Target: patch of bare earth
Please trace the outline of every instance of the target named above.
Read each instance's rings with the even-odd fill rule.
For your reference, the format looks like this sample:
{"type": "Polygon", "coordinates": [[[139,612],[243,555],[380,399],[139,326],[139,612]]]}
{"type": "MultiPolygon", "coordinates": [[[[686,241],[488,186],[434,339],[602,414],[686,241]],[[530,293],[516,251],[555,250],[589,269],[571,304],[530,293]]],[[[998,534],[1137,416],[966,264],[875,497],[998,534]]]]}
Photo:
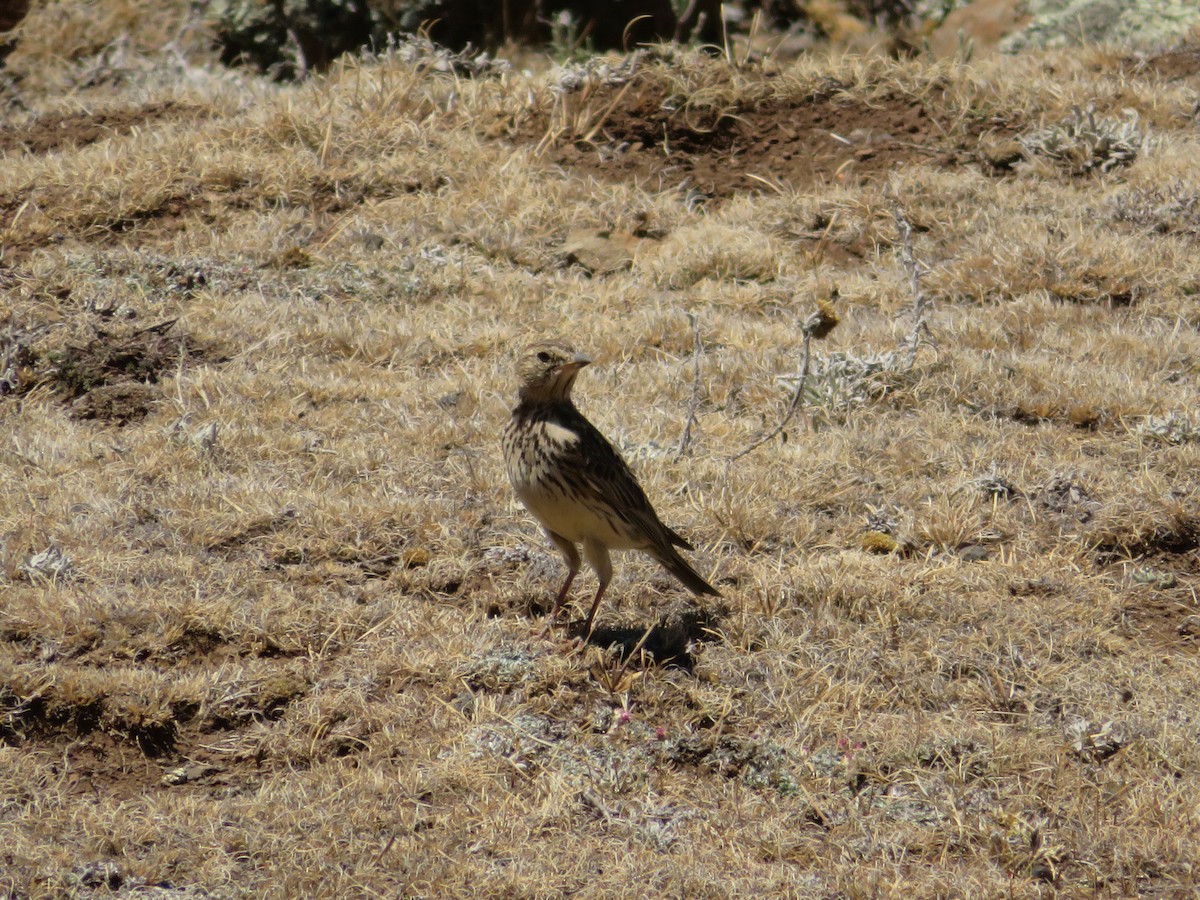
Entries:
{"type": "Polygon", "coordinates": [[[1200,520],[1182,518],[1155,529],[1149,534],[1122,541],[1109,539],[1100,543],[1096,550],[1098,562],[1119,576],[1128,586],[1126,601],[1120,609],[1116,620],[1120,628],[1132,638],[1162,650],[1200,652],[1200,608],[1196,601],[1200,587],[1200,520]]]}
{"type": "MultiPolygon", "coordinates": [[[[847,96],[837,87],[796,101],[765,101],[746,108],[735,107],[717,112],[691,109],[667,94],[656,94],[653,89],[636,91],[591,122],[585,139],[554,139],[543,157],[581,177],[594,176],[610,181],[630,183],[652,192],[674,190],[720,200],[745,193],[785,189],[800,190],[861,179],[878,180],[901,167],[918,164],[949,170],[977,163],[980,137],[1013,134],[1017,129],[1004,120],[955,120],[941,110],[936,99],[889,93],[869,101],[847,96]]],[[[525,142],[544,142],[549,126],[544,120],[533,120],[521,132],[525,142]]],[[[602,93],[591,101],[598,108],[604,108],[606,96],[602,93]]]]}
{"type": "MultiPolygon", "coordinates": [[[[281,716],[289,703],[306,689],[306,681],[283,665],[272,665],[277,671],[267,676],[254,693],[217,708],[187,699],[171,700],[126,689],[72,696],[71,691],[45,690],[16,704],[11,693],[4,698],[8,712],[0,729],[0,742],[36,757],[55,761],[50,770],[69,794],[103,796],[107,802],[120,803],[154,791],[199,792],[212,797],[248,788],[262,769],[264,754],[219,746],[226,736],[281,716]]],[[[126,619],[112,624],[117,634],[110,638],[91,629],[69,641],[51,643],[10,622],[0,634],[12,658],[37,660],[61,671],[85,672],[101,668],[122,670],[135,665],[160,670],[168,680],[200,679],[270,654],[236,646],[220,635],[202,631],[155,639],[153,625],[145,620],[126,619]],[[121,643],[138,633],[149,640],[121,643]]]]}
{"type": "Polygon", "coordinates": [[[1157,79],[1167,83],[1192,80],[1200,78],[1200,50],[1194,47],[1186,47],[1181,49],[1125,60],[1124,67],[1128,73],[1140,77],[1157,79]]]}
{"type": "Polygon", "coordinates": [[[16,399],[44,384],[67,405],[71,417],[123,425],[144,417],[163,393],[160,384],[165,376],[177,374],[186,364],[220,361],[221,355],[176,329],[177,320],[171,319],[144,326],[94,328],[90,338],[53,347],[34,346],[30,336],[35,329],[21,331],[10,328],[6,334],[0,334],[0,359],[7,364],[0,400],[7,394],[16,399]]]}
{"type": "Polygon", "coordinates": [[[195,120],[206,115],[204,111],[188,104],[166,101],[133,108],[115,108],[109,111],[65,113],[41,116],[23,124],[0,126],[0,154],[26,153],[40,154],[87,146],[108,137],[127,134],[136,129],[172,122],[195,120]]]}

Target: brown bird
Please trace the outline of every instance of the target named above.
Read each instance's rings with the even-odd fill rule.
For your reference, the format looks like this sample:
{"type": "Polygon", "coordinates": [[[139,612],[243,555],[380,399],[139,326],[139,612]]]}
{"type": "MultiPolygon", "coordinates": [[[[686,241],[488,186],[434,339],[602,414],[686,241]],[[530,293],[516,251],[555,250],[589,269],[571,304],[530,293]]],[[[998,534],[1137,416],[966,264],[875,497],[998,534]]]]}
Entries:
{"type": "Polygon", "coordinates": [[[581,563],[578,545],[582,543],[584,557],[599,577],[599,585],[584,627],[588,634],[613,571],[609,550],[635,549],[647,553],[695,594],[721,595],[699,575],[675,548],[694,549],[683,537],[662,523],[622,456],[578,410],[570,396],[578,372],[592,361],[563,343],[547,342],[530,345],[518,361],[519,401],[503,434],[503,446],[507,473],[517,495],[564,557],[569,573],[553,605],[547,630],[553,627],[581,563]]]}

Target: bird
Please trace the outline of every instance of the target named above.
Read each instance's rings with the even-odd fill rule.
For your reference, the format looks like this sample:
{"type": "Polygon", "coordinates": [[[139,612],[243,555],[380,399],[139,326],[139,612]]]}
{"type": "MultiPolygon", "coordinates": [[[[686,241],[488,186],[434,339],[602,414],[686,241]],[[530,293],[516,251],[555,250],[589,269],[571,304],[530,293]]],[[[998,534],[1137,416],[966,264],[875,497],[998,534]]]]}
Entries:
{"type": "Polygon", "coordinates": [[[577,408],[570,395],[579,372],[593,361],[559,340],[529,344],[517,361],[518,401],[503,432],[502,443],[507,474],[517,497],[543,528],[550,542],[559,550],[568,568],[567,576],[553,604],[545,634],[552,629],[582,562],[578,546],[582,544],[582,556],[598,576],[599,584],[583,629],[588,636],[613,571],[610,550],[637,550],[646,553],[696,595],[720,596],[720,592],[699,575],[678,549],[695,550],[688,541],[662,522],[623,457],[577,408]]]}

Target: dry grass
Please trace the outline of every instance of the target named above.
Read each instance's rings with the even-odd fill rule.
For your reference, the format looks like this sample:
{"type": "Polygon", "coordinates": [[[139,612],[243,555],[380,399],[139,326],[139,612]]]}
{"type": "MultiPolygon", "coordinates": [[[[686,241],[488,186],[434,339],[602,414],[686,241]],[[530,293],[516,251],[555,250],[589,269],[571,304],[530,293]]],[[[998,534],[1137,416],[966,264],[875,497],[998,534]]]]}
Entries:
{"type": "Polygon", "coordinates": [[[462,79],[384,55],[295,88],[268,85],[210,70],[183,14],[164,6],[150,29],[183,36],[162,56],[144,34],[120,39],[121,76],[101,77],[123,25],[51,50],[54,22],[79,23],[79,9],[62,2],[39,9],[17,54],[0,178],[0,281],[7,307],[0,335],[0,889],[20,898],[156,885],[180,896],[979,896],[1192,894],[1199,882],[1200,555],[1195,135],[1188,81],[1165,82],[1104,50],[1027,57],[970,67],[845,56],[756,69],[679,53],[643,60],[634,80],[561,93],[561,73],[462,79]],[[577,385],[581,406],[625,451],[662,514],[700,547],[694,558],[726,595],[701,609],[643,559],[621,559],[595,646],[552,644],[534,637],[562,570],[504,483],[497,439],[511,401],[513,349],[539,335],[565,335],[601,361],[577,385]],[[807,181],[768,173],[715,186],[580,173],[549,152],[574,137],[605,153],[626,112],[675,96],[693,148],[728,121],[833,102],[887,111],[916,98],[936,126],[915,137],[843,135],[855,164],[807,181]],[[1136,109],[1146,141],[1112,170],[1080,173],[1032,152],[996,172],[960,149],[994,133],[1033,135],[1090,106],[1099,122],[1136,109]],[[781,437],[732,460],[786,415],[816,301],[831,301],[841,324],[813,346],[806,403],[781,437]],[[633,259],[601,277],[563,261],[562,242],[580,229],[623,235],[633,259]],[[911,223],[930,335],[908,364],[913,294],[896,215],[911,223]],[[102,133],[27,151],[8,137],[108,117],[102,133]],[[619,659],[655,623],[648,654],[619,659]],[[868,154],[908,154],[873,174],[868,154]]]}

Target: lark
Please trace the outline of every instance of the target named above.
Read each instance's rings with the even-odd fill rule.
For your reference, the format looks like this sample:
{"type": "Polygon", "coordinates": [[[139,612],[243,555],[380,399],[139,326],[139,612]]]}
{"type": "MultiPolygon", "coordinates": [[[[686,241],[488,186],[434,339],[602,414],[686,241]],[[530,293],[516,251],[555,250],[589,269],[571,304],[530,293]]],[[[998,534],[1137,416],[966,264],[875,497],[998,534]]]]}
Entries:
{"type": "Polygon", "coordinates": [[[518,361],[519,401],[503,434],[503,447],[508,476],[519,499],[543,527],[548,538],[562,554],[569,572],[553,604],[547,631],[554,627],[561,607],[581,566],[581,553],[600,580],[585,626],[588,635],[613,571],[610,550],[639,550],[649,555],[694,593],[721,596],[680,554],[676,548],[695,549],[683,537],[662,523],[635,477],[619,453],[576,407],[570,395],[578,373],[592,361],[563,343],[547,342],[530,345],[518,361]]]}

